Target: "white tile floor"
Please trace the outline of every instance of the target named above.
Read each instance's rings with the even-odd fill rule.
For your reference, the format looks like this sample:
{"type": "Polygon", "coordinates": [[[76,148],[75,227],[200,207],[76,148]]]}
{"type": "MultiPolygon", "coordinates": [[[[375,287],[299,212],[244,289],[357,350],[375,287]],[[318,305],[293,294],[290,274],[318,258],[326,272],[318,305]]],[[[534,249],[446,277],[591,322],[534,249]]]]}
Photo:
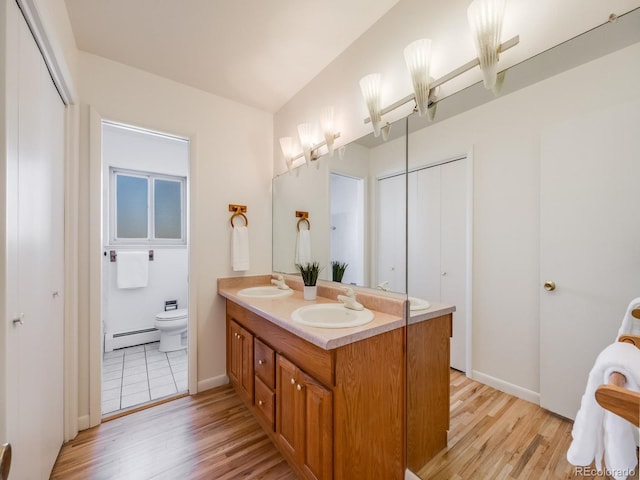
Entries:
{"type": "Polygon", "coordinates": [[[158,351],[159,341],[154,343],[115,350],[103,354],[102,383],[102,415],[108,414],[168,396],[187,391],[187,350],[163,353],[158,351]]]}

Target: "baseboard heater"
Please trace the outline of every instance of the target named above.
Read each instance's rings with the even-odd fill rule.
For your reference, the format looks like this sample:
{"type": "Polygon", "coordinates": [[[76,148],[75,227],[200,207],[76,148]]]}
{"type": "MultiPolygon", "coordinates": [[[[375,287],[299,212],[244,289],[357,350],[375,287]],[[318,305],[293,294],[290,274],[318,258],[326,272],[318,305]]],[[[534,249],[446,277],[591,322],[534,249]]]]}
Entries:
{"type": "Polygon", "coordinates": [[[104,351],[109,352],[116,349],[158,341],[160,338],[160,332],[155,328],[150,328],[126,332],[110,333],[106,333],[104,341],[104,351]]]}

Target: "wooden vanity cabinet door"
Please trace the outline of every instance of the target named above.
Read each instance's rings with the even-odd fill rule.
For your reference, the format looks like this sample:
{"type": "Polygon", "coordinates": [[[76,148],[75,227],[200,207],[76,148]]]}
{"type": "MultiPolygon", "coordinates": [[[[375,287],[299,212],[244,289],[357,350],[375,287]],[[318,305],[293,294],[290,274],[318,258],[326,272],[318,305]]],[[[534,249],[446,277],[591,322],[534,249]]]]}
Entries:
{"type": "Polygon", "coordinates": [[[277,354],[276,359],[276,436],[281,447],[292,456],[307,478],[321,480],[329,480],[333,478],[333,402],[332,393],[285,358],[277,354]]]}
{"type": "Polygon", "coordinates": [[[302,392],[304,396],[305,424],[304,439],[303,468],[308,477],[320,480],[328,480],[333,478],[333,405],[332,392],[321,385],[312,378],[300,371],[300,382],[303,387],[302,392]]]}
{"type": "Polygon", "coordinates": [[[253,346],[254,342],[253,335],[229,318],[227,340],[227,347],[228,374],[231,382],[236,388],[238,392],[250,405],[253,404],[254,379],[253,358],[253,346]]]}

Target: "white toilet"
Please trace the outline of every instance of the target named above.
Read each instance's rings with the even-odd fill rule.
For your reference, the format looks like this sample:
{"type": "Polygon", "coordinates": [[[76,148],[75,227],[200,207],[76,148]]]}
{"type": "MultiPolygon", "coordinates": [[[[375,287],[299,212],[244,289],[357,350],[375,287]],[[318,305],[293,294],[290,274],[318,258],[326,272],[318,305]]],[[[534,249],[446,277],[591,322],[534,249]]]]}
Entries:
{"type": "Polygon", "coordinates": [[[187,346],[182,344],[182,334],[187,331],[188,321],[188,309],[176,309],[157,313],[154,325],[160,332],[160,339],[159,352],[167,352],[185,349],[187,346]]]}

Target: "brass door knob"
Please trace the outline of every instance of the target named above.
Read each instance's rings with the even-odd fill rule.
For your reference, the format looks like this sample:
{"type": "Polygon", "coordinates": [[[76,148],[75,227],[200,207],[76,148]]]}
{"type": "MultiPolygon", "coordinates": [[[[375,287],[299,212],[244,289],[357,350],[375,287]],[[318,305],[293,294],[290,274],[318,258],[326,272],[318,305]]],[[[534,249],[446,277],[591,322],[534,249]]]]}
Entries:
{"type": "Polygon", "coordinates": [[[556,285],[555,282],[551,281],[546,281],[544,284],[544,289],[547,291],[552,291],[556,289],[556,285]]]}

